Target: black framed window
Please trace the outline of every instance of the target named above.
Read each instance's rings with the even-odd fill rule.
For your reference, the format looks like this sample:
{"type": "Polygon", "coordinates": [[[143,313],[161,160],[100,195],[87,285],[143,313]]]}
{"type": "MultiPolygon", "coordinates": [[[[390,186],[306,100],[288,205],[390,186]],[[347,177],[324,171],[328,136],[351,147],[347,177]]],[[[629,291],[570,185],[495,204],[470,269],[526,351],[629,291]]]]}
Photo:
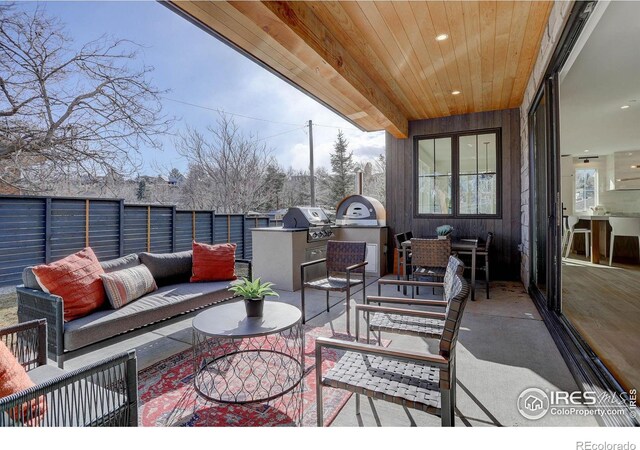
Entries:
{"type": "Polygon", "coordinates": [[[415,141],[416,155],[416,216],[498,217],[500,213],[500,129],[495,129],[435,136],[418,136],[415,141]]]}
{"type": "Polygon", "coordinates": [[[418,141],[417,149],[418,185],[418,214],[429,214],[448,215],[452,213],[452,140],[450,136],[441,138],[423,139],[418,141]]]}

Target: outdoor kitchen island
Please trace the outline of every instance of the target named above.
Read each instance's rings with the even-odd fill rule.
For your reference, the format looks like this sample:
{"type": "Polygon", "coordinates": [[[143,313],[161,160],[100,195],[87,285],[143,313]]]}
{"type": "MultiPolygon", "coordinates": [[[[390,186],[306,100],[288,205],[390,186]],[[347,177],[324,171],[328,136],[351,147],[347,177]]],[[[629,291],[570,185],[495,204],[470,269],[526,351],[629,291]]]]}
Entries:
{"type": "MultiPolygon", "coordinates": [[[[308,228],[297,228],[291,229],[280,227],[272,227],[268,228],[252,228],[252,244],[253,250],[252,267],[254,278],[260,277],[265,281],[273,282],[278,290],[297,291],[301,286],[300,267],[302,263],[326,257],[326,241],[312,242],[307,242],[308,228]]],[[[309,269],[308,273],[311,279],[323,275],[324,266],[318,265],[309,269]]]]}
{"type": "MultiPolygon", "coordinates": [[[[283,218],[283,227],[252,228],[252,275],[274,283],[279,290],[296,291],[301,287],[300,264],[326,258],[327,240],[356,241],[363,241],[367,242],[366,272],[378,276],[386,275],[387,245],[388,228],[386,226],[384,208],[377,200],[359,195],[353,195],[344,199],[338,206],[335,225],[331,224],[324,211],[316,207],[291,207],[283,218]]],[[[326,276],[324,263],[306,268],[305,276],[311,280],[326,276]]]]}
{"type": "MultiPolygon", "coordinates": [[[[321,208],[313,207],[291,207],[283,218],[283,227],[252,228],[252,256],[253,276],[274,283],[279,290],[296,291],[300,289],[301,285],[300,265],[305,262],[309,262],[326,257],[327,240],[336,239],[334,229],[325,213],[321,208]]],[[[307,274],[310,279],[319,278],[325,274],[323,264],[308,269],[307,274]]]]}

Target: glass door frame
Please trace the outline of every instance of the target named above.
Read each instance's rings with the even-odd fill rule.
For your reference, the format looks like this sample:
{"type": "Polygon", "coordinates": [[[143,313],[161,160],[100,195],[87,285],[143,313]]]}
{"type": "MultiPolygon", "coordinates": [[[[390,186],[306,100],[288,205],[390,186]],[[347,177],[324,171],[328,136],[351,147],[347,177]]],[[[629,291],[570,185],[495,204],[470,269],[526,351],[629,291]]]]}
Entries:
{"type": "MultiPolygon", "coordinates": [[[[558,75],[593,9],[597,0],[576,1],[547,67],[538,90],[528,111],[529,149],[529,238],[530,254],[529,267],[530,271],[529,292],[567,365],[581,389],[617,396],[628,400],[628,395],[573,326],[562,313],[562,278],[561,274],[562,258],[561,252],[562,242],[562,206],[560,194],[561,180],[560,174],[559,103],[558,75]],[[537,173],[535,169],[533,116],[537,110],[543,97],[545,98],[546,130],[545,141],[547,162],[546,177],[547,189],[546,202],[548,206],[546,256],[551,263],[547,268],[547,297],[533,284],[535,265],[533,249],[534,241],[534,228],[531,224],[534,219],[534,192],[537,173]]],[[[629,413],[625,415],[614,414],[597,417],[603,424],[611,426],[640,426],[640,421],[633,415],[629,413]]]]}
{"type": "Polygon", "coordinates": [[[562,208],[560,192],[560,162],[559,139],[559,101],[557,87],[558,80],[557,72],[545,78],[528,112],[529,142],[529,189],[530,193],[529,204],[529,217],[530,223],[537,218],[533,215],[536,211],[534,202],[544,200],[547,212],[546,232],[547,236],[545,250],[547,263],[546,272],[546,296],[533,281],[536,268],[533,247],[535,243],[535,227],[530,225],[529,229],[530,257],[529,261],[530,279],[529,291],[537,297],[551,310],[560,313],[561,309],[561,278],[562,208]],[[544,97],[545,120],[544,155],[536,155],[534,117],[544,97]],[[545,176],[547,198],[536,199],[534,192],[537,176],[545,176]],[[541,157],[546,159],[546,174],[538,174],[537,170],[536,159],[541,157]]]}

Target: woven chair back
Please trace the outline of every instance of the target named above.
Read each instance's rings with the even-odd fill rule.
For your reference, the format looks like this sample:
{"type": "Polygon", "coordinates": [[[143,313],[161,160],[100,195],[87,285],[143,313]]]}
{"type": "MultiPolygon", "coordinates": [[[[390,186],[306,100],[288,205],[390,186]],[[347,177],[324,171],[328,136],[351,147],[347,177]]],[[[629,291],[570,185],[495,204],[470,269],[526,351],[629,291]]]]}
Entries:
{"type": "Polygon", "coordinates": [[[464,279],[461,274],[455,274],[452,279],[448,289],[445,289],[445,298],[448,303],[446,310],[444,329],[440,340],[439,347],[440,355],[448,357],[453,351],[456,344],[462,316],[470,291],[469,285],[464,279]]]}
{"type": "MultiPolygon", "coordinates": [[[[331,240],[327,242],[326,265],[328,274],[335,273],[345,273],[347,267],[363,262],[366,258],[366,242],[360,241],[335,241],[331,240]]],[[[353,271],[356,273],[362,273],[364,270],[364,266],[353,271]]]]}
{"type": "Polygon", "coordinates": [[[412,265],[424,267],[438,267],[443,268],[447,267],[451,253],[451,241],[448,239],[427,239],[411,238],[412,265]]]}
{"type": "Polygon", "coordinates": [[[463,275],[464,267],[465,267],[463,261],[454,256],[450,256],[449,259],[444,278],[444,291],[443,296],[446,301],[447,293],[451,291],[455,279],[455,275],[463,275]]]}

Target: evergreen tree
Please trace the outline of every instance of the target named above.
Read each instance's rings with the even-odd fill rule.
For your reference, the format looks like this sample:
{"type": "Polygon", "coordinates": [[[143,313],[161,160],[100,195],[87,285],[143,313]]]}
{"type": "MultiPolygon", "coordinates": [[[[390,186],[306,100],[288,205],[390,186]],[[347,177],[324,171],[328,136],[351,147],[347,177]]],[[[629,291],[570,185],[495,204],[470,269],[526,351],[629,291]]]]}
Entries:
{"type": "Polygon", "coordinates": [[[138,183],[137,196],[137,200],[139,201],[143,201],[146,197],[147,194],[146,183],[145,179],[141,179],[138,183]]]}
{"type": "Polygon", "coordinates": [[[287,178],[287,174],[276,164],[270,164],[267,168],[265,178],[265,187],[263,193],[265,198],[263,204],[260,206],[267,211],[276,210],[283,207],[283,192],[285,181],[287,178]]]}
{"type": "Polygon", "coordinates": [[[345,197],[354,192],[354,173],[355,165],[353,161],[353,154],[347,150],[348,143],[340,129],[334,145],[334,152],[330,155],[332,172],[330,187],[330,194],[335,206],[345,197]]]}
{"type": "Polygon", "coordinates": [[[182,174],[179,169],[175,168],[172,168],[168,175],[169,181],[174,183],[175,184],[181,184],[184,182],[185,178],[182,174]]]}

